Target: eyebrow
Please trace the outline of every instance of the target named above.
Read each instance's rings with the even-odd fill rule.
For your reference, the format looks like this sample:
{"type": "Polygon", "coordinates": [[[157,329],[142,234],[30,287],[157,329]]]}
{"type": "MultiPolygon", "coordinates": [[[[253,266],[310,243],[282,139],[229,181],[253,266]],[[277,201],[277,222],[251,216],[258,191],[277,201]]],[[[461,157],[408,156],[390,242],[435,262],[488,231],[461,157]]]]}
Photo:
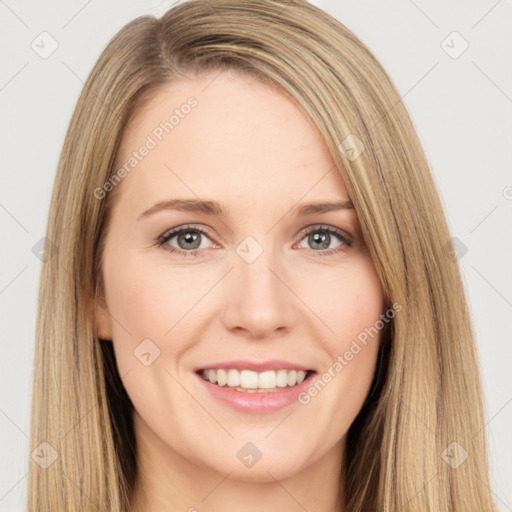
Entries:
{"type": "MultiPolygon", "coordinates": [[[[201,213],[224,218],[228,216],[228,212],[218,201],[191,199],[172,199],[161,201],[143,212],[139,215],[138,220],[160,211],[165,210],[171,210],[201,213]]],[[[354,209],[354,204],[349,200],[344,201],[315,203],[303,203],[293,207],[290,213],[299,217],[346,209],[354,209]]]]}

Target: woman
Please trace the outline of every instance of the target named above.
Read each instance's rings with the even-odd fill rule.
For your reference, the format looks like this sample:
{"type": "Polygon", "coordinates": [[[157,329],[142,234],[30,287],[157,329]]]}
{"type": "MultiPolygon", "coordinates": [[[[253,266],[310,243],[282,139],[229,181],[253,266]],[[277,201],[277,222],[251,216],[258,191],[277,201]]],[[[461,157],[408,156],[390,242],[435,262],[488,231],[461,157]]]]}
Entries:
{"type": "Polygon", "coordinates": [[[231,0],[194,0],[172,7],[160,20],[146,15],[128,24],[112,39],[88,78],[70,124],[59,164],[46,235],[59,249],[43,268],[40,291],[32,420],[32,450],[39,449],[47,463],[30,465],[28,506],[29,511],[81,510],[138,511],[183,510],[448,511],[495,511],[489,485],[481,392],[474,339],[460,275],[450,251],[450,235],[424,153],[398,91],[370,51],[341,23],[305,1],[231,0]]]}

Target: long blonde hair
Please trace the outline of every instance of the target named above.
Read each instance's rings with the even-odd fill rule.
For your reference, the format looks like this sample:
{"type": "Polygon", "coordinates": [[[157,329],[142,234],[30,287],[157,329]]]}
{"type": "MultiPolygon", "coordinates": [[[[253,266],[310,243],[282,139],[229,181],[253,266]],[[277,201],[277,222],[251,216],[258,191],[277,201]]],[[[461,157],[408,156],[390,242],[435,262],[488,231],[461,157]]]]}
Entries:
{"type": "Polygon", "coordinates": [[[118,150],[124,130],[137,109],[162,85],[180,80],[189,72],[234,69],[256,77],[281,90],[310,116],[326,143],[353,202],[388,303],[400,303],[404,308],[393,319],[387,340],[382,341],[373,387],[348,433],[342,485],[348,512],[388,511],[441,512],[496,511],[489,486],[482,393],[473,331],[457,262],[450,250],[450,234],[424,152],[406,109],[395,86],[369,49],[340,22],[304,0],[192,0],[176,5],[160,18],[145,15],[129,23],[113,38],[96,63],[84,87],[71,120],[60,159],[48,218],[47,238],[55,247],[42,269],[38,309],[31,426],[31,451],[43,455],[44,465],[31,456],[28,486],[28,510],[40,512],[107,510],[114,512],[128,511],[137,468],[131,404],[120,379],[110,344],[95,337],[92,308],[101,291],[101,256],[114,194],[99,199],[96,193],[116,172],[118,150]]]}

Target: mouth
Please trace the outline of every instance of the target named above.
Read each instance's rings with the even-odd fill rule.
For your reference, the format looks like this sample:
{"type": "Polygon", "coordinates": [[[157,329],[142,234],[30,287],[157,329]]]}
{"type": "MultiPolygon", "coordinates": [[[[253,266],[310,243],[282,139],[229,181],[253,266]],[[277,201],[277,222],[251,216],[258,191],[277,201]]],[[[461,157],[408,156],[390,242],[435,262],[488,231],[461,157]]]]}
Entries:
{"type": "Polygon", "coordinates": [[[217,362],[208,366],[196,367],[194,371],[201,387],[206,394],[205,399],[211,398],[217,402],[222,403],[239,412],[259,415],[270,413],[299,404],[298,397],[311,385],[317,371],[299,363],[283,360],[276,360],[258,361],[245,359],[217,362]]]}
{"type": "Polygon", "coordinates": [[[266,370],[261,372],[247,369],[223,368],[208,368],[195,371],[202,379],[218,387],[246,393],[271,393],[281,391],[298,386],[315,374],[315,370],[291,369],[266,370]]]}

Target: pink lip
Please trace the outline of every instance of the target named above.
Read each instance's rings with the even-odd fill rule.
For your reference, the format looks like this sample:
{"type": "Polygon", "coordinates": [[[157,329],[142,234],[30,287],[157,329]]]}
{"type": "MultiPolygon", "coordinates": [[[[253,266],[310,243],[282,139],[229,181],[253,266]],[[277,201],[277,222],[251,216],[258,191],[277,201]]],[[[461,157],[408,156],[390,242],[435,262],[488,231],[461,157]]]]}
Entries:
{"type": "MultiPolygon", "coordinates": [[[[195,374],[203,387],[216,399],[227,404],[236,410],[248,413],[261,414],[279,410],[298,401],[298,395],[309,387],[316,372],[310,372],[302,383],[297,385],[283,388],[279,388],[275,391],[260,393],[251,393],[213,384],[206,380],[196,372],[195,374]]],[[[246,365],[244,368],[248,369],[246,365]]]]}
{"type": "Polygon", "coordinates": [[[260,372],[271,370],[277,371],[281,369],[294,370],[302,370],[307,371],[313,369],[303,365],[283,360],[272,360],[260,362],[257,362],[245,360],[234,360],[230,361],[220,362],[196,368],[194,371],[199,371],[205,369],[234,369],[241,370],[245,369],[260,372]]]}

